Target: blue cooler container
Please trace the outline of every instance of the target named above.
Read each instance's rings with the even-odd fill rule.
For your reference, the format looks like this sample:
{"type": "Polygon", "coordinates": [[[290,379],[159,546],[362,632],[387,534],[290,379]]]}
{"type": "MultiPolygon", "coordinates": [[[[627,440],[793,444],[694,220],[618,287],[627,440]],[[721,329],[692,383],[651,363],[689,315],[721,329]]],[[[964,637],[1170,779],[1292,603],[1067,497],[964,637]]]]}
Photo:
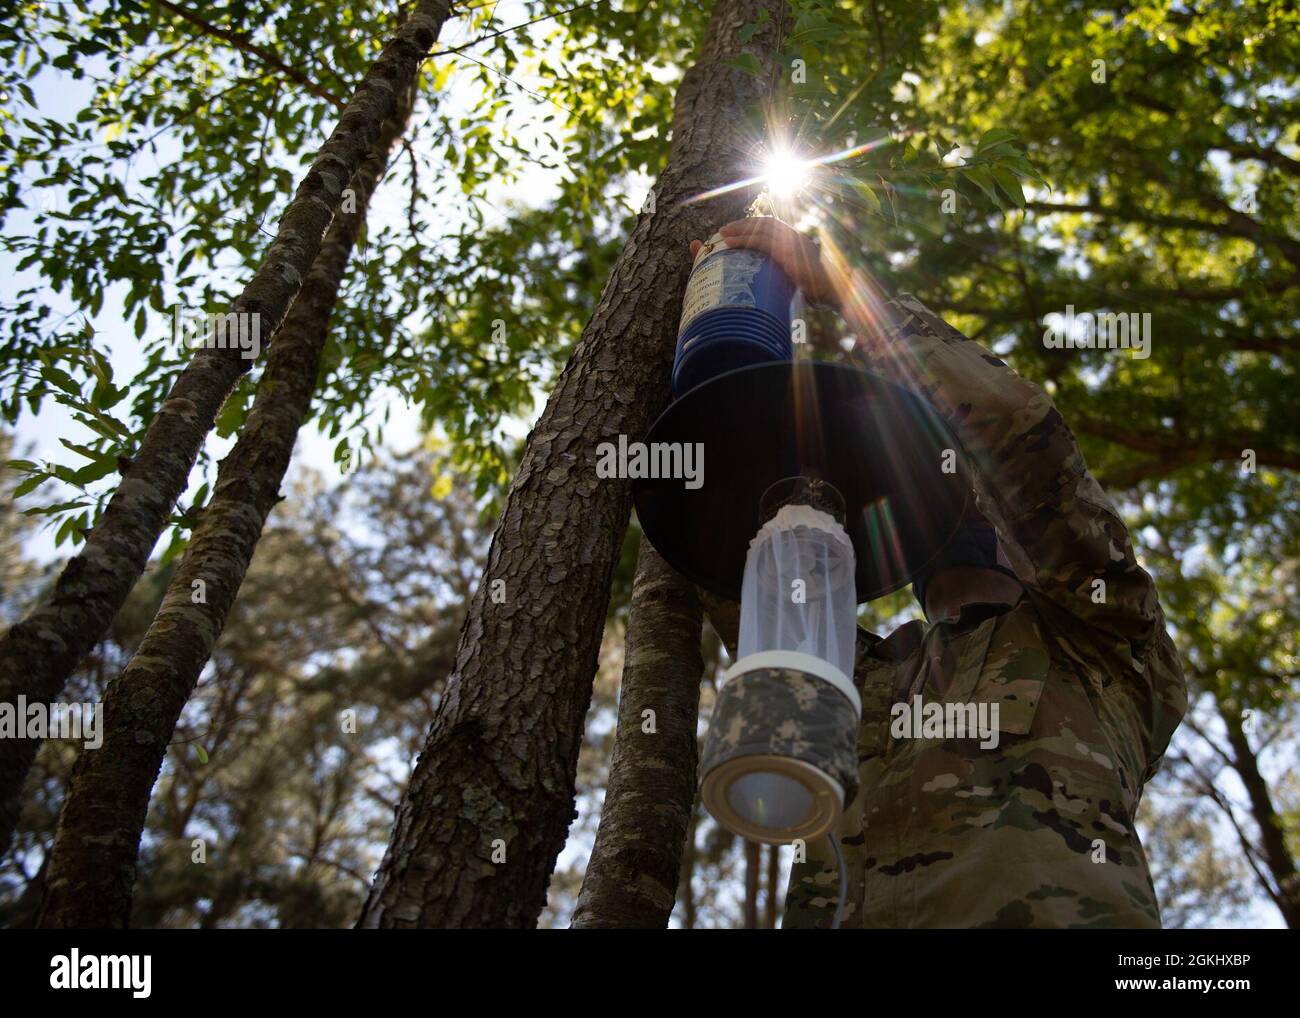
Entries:
{"type": "Polygon", "coordinates": [[[697,255],[686,290],[672,376],[672,393],[676,399],[704,382],[727,371],[756,364],[792,360],[790,308],[795,286],[782,270],[768,257],[755,249],[728,248],[720,235],[714,235],[697,255]]]}

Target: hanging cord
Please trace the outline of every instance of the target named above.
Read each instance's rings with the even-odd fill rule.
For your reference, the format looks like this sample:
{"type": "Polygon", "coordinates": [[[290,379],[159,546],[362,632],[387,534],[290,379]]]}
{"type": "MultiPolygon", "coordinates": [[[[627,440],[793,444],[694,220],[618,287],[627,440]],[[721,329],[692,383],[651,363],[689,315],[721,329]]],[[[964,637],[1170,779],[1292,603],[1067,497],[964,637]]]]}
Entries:
{"type": "Polygon", "coordinates": [[[836,910],[832,922],[832,929],[839,929],[843,919],[846,906],[848,887],[847,871],[839,842],[833,830],[826,835],[831,846],[837,865],[839,873],[839,892],[836,910]]]}

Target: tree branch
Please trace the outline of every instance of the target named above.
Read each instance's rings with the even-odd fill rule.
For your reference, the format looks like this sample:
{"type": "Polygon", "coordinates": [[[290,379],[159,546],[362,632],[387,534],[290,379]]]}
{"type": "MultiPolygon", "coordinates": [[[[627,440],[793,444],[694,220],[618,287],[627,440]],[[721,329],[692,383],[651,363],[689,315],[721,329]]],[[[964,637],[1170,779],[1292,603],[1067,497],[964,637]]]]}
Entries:
{"type": "Polygon", "coordinates": [[[1271,148],[1239,143],[1223,143],[1212,146],[1218,150],[1223,151],[1238,158],[1257,161],[1283,170],[1291,174],[1300,176],[1300,161],[1271,148]]]}
{"type": "Polygon", "coordinates": [[[1267,445],[1268,440],[1258,433],[1238,433],[1213,440],[1189,440],[1169,432],[1137,431],[1123,424],[1109,422],[1076,413],[1070,420],[1075,430],[1134,450],[1153,454],[1152,459],[1104,475],[1099,481],[1106,488],[1128,488],[1144,480],[1170,474],[1184,466],[1199,462],[1240,461],[1243,451],[1253,449],[1258,464],[1284,469],[1300,471],[1300,453],[1267,445]]]}
{"type": "Polygon", "coordinates": [[[241,52],[255,57],[265,65],[274,69],[314,94],[341,110],[346,106],[344,101],[326,91],[300,71],[282,62],[274,53],[255,43],[245,34],[217,27],[198,15],[167,0],[153,0],[160,6],[201,29],[204,33],[228,42],[241,52]]]}

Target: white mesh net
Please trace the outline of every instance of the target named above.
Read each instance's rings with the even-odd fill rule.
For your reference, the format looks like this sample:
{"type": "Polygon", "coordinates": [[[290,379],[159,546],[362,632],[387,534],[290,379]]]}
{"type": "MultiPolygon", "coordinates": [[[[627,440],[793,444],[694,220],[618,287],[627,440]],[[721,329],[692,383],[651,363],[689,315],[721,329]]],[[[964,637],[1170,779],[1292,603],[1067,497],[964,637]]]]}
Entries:
{"type": "Polygon", "coordinates": [[[856,630],[855,559],[852,545],[844,529],[828,514],[805,505],[783,506],[759,531],[750,544],[743,578],[738,658],[765,651],[792,651],[811,655],[834,665],[846,678],[853,676],[856,630]]]}

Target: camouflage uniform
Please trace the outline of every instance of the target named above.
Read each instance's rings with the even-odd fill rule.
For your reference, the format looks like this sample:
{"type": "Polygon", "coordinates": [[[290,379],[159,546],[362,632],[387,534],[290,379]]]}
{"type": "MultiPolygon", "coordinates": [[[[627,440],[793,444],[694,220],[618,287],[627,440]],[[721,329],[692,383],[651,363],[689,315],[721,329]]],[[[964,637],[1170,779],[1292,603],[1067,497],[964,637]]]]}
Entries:
{"type": "MultiPolygon", "coordinates": [[[[994,526],[1027,595],[1014,607],[970,606],[957,622],[908,623],[883,640],[861,632],[855,680],[864,701],[858,739],[859,792],[837,827],[850,879],[844,927],[1159,927],[1158,903],[1133,820],[1145,782],[1151,778],[1187,706],[1185,683],[1150,576],[1137,565],[1125,527],[1087,467],[1070,431],[1046,394],[906,295],[876,309],[888,326],[866,347],[873,369],[923,395],[947,423],[973,473],[979,508],[994,526]],[[920,694],[924,702],[997,703],[1000,710],[998,747],[981,750],[978,739],[892,739],[890,707],[920,694]]],[[[807,846],[807,860],[792,870],[784,926],[828,928],[837,903],[838,875],[828,844],[822,839],[807,846]]]]}

